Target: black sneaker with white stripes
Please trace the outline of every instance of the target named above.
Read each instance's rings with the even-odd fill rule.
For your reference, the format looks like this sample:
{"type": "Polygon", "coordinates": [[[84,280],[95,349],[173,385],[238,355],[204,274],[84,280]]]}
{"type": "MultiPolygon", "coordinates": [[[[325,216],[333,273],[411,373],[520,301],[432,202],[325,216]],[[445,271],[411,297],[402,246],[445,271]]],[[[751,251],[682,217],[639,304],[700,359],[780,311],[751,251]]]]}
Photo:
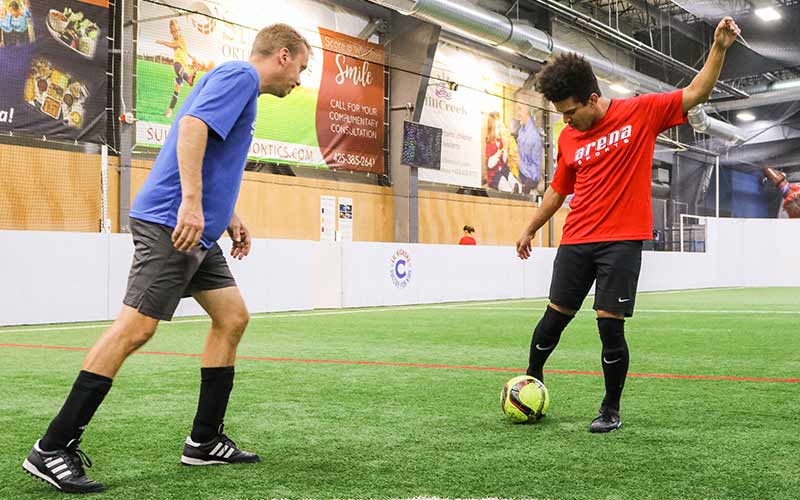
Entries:
{"type": "Polygon", "coordinates": [[[221,465],[243,463],[255,463],[260,462],[260,457],[256,454],[239,449],[234,442],[223,433],[220,428],[220,434],[212,440],[206,443],[197,443],[192,440],[191,437],[187,437],[181,459],[181,464],[192,466],[221,465]]]}
{"type": "Polygon", "coordinates": [[[91,461],[79,447],[80,440],[74,439],[67,444],[66,448],[49,452],[43,451],[39,446],[39,441],[36,442],[28,456],[22,464],[24,470],[31,475],[50,484],[59,490],[68,493],[94,493],[104,491],[105,487],[101,484],[88,478],[85,473],[84,466],[91,467],[91,461]]]}

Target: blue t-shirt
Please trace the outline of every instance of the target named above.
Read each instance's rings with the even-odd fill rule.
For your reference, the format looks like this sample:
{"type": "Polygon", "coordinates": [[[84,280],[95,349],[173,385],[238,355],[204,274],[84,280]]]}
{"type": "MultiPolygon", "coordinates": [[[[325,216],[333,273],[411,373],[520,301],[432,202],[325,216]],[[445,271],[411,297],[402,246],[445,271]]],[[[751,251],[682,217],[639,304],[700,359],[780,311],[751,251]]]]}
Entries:
{"type": "Polygon", "coordinates": [[[27,18],[24,14],[18,17],[10,16],[10,24],[13,29],[18,32],[23,32],[27,31],[28,27],[28,23],[27,18]]]}
{"type": "Polygon", "coordinates": [[[535,124],[534,118],[530,117],[527,123],[520,128],[517,138],[517,143],[520,160],[519,165],[520,172],[532,182],[538,182],[540,177],[543,149],[541,138],[535,124]]]}
{"type": "Polygon", "coordinates": [[[182,195],[177,155],[177,144],[180,119],[186,115],[195,117],[206,123],[210,130],[202,168],[202,201],[205,225],[201,241],[202,247],[209,248],[227,229],[234,210],[249,149],[254,132],[259,92],[259,77],[254,67],[246,62],[235,61],[225,63],[215,68],[199,81],[179,110],[163,147],[154,164],[152,170],[134,201],[130,216],[139,219],[172,227],[177,226],[177,214],[182,195]]]}
{"type": "Polygon", "coordinates": [[[0,18],[0,29],[5,32],[8,33],[12,31],[11,18],[11,16],[12,15],[8,14],[4,17],[0,18]]]}

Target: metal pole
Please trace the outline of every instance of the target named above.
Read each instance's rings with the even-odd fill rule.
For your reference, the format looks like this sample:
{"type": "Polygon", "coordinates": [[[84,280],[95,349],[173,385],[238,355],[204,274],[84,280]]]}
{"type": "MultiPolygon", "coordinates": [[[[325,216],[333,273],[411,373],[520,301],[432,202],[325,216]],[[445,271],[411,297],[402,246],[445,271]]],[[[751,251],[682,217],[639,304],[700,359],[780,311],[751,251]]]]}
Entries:
{"type": "MultiPolygon", "coordinates": [[[[544,166],[543,170],[544,186],[545,191],[549,188],[552,176],[553,152],[553,142],[554,140],[551,119],[551,113],[546,109],[543,113],[543,124],[545,138],[544,151],[544,166]]],[[[547,222],[548,232],[548,247],[553,247],[555,234],[553,222],[553,217],[547,222]]]]}
{"type": "Polygon", "coordinates": [[[111,233],[111,222],[109,218],[108,201],[108,146],[104,144],[101,147],[101,183],[102,191],[101,214],[100,233],[111,233]]]}
{"type": "Polygon", "coordinates": [[[715,208],[715,214],[716,218],[720,218],[720,168],[719,157],[717,154],[716,159],[716,171],[715,175],[716,177],[715,181],[716,185],[715,208]]]}
{"type": "MultiPolygon", "coordinates": [[[[120,113],[135,112],[135,95],[134,91],[135,81],[135,36],[137,28],[136,22],[137,12],[137,0],[120,0],[117,5],[122,5],[121,17],[122,29],[121,43],[120,86],[120,113]]],[[[135,123],[131,125],[121,122],[119,143],[120,155],[119,217],[120,232],[130,232],[129,212],[131,205],[131,175],[132,153],[136,138],[136,130],[135,123]]]]}
{"type": "Polygon", "coordinates": [[[680,214],[679,218],[680,220],[679,226],[680,240],[680,253],[684,253],[684,226],[683,219],[684,221],[683,215],[685,214],[680,214]]]}

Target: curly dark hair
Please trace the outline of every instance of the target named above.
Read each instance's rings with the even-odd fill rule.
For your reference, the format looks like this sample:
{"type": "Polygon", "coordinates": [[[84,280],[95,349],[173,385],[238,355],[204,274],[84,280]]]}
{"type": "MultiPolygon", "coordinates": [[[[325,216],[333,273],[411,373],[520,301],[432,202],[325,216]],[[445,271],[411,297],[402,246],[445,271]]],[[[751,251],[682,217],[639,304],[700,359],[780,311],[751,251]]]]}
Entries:
{"type": "Polygon", "coordinates": [[[535,85],[536,90],[544,95],[546,99],[554,103],[562,101],[571,97],[583,104],[587,103],[592,93],[601,94],[597,79],[593,72],[591,64],[578,54],[572,53],[565,53],[557,56],[542,69],[537,75],[535,85]]]}

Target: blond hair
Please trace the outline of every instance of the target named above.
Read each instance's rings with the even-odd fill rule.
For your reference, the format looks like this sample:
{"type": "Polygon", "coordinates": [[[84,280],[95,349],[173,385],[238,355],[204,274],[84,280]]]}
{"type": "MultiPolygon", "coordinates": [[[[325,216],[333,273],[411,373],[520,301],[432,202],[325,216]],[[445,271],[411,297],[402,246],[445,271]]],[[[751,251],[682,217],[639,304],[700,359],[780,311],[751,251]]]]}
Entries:
{"type": "Polygon", "coordinates": [[[312,50],[310,43],[295,29],[287,24],[277,23],[262,29],[257,34],[252,48],[251,55],[258,55],[267,56],[271,55],[282,48],[287,48],[293,56],[299,52],[300,47],[304,45],[310,53],[312,50]]]}

